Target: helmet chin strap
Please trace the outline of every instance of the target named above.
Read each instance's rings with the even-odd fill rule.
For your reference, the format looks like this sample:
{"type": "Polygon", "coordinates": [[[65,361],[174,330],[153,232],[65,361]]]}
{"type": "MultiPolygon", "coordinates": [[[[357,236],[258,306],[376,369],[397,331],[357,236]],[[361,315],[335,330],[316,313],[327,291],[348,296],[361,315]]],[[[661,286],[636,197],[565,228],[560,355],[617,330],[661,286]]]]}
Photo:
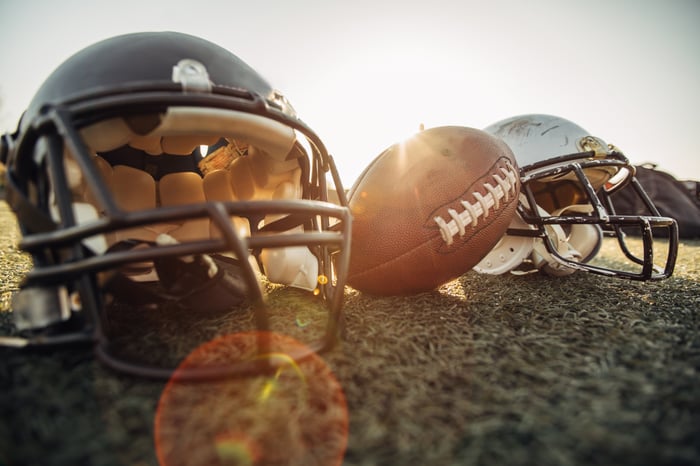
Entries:
{"type": "MultiPolygon", "coordinates": [[[[522,236],[506,233],[491,250],[473,269],[479,273],[494,275],[500,275],[509,272],[516,274],[522,273],[514,271],[531,255],[536,239],[531,236],[522,236]]],[[[534,227],[526,223],[517,211],[508,228],[515,231],[523,230],[533,231],[534,227]]]]}
{"type": "MultiPolygon", "coordinates": [[[[539,239],[535,241],[531,259],[533,264],[538,270],[542,270],[549,275],[556,276],[564,276],[572,274],[576,270],[559,261],[556,256],[549,253],[545,245],[543,240],[539,239]]],[[[582,255],[567,241],[567,237],[562,226],[552,224],[544,226],[548,236],[554,245],[559,255],[568,260],[579,262],[582,255]]],[[[544,211],[538,207],[539,210],[544,211]]]]}
{"type": "MultiPolygon", "coordinates": [[[[565,276],[573,273],[578,269],[565,261],[585,263],[592,259],[599,251],[602,241],[602,231],[597,224],[571,224],[565,228],[557,224],[547,224],[545,228],[549,239],[558,254],[550,253],[544,239],[512,234],[504,235],[490,253],[473,269],[479,273],[499,275],[508,272],[517,275],[532,273],[541,270],[551,276],[565,276]]],[[[582,215],[589,214],[594,208],[590,205],[574,205],[554,211],[551,215],[555,217],[572,213],[582,215]]],[[[513,230],[534,230],[533,226],[526,223],[518,213],[508,227],[513,230]]],[[[550,217],[549,213],[537,205],[538,214],[542,217],[550,217]]],[[[520,202],[527,203],[525,197],[521,195],[520,202]]]]}
{"type": "MultiPolygon", "coordinates": [[[[546,226],[548,235],[553,241],[559,255],[567,260],[576,262],[585,263],[591,260],[599,251],[602,241],[602,232],[599,226],[594,224],[570,224],[568,235],[560,225],[553,224],[546,226]]],[[[543,241],[536,241],[531,258],[537,268],[552,276],[568,276],[577,270],[548,252],[543,241]]],[[[592,212],[592,205],[573,205],[554,211],[551,216],[558,216],[570,213],[586,214],[592,212]]],[[[538,206],[539,215],[548,215],[545,211],[538,206]]]]}

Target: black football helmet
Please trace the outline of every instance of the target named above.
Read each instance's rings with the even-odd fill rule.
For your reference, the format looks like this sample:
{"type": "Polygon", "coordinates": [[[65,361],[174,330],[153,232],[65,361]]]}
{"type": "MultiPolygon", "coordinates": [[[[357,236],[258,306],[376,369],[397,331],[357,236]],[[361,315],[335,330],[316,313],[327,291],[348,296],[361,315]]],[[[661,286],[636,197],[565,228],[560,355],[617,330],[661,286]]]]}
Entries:
{"type": "Polygon", "coordinates": [[[475,268],[478,272],[496,274],[541,270],[553,276],[569,275],[578,269],[603,275],[638,280],[656,280],[668,277],[673,273],[678,247],[678,229],[676,220],[661,216],[635,176],[635,168],[619,149],[590,134],[575,123],[557,116],[538,114],[528,114],[508,118],[488,126],[484,130],[501,138],[510,146],[520,167],[521,195],[518,212],[506,234],[495,247],[475,268]],[[616,212],[614,194],[628,184],[647,209],[647,215],[616,212]],[[621,253],[618,258],[607,262],[597,257],[605,235],[614,237],[621,253]],[[641,239],[640,246],[631,246],[630,235],[641,239]]]}
{"type": "MultiPolygon", "coordinates": [[[[321,139],[298,117],[289,102],[252,68],[226,49],[203,39],[175,32],[147,32],[119,36],[96,43],[71,56],[46,79],[22,116],[16,132],[2,136],[2,161],[6,166],[6,199],[16,214],[22,237],[20,248],[30,254],[34,262],[12,304],[17,333],[0,339],[1,344],[13,346],[43,346],[86,341],[96,343],[97,355],[111,367],[146,376],[168,377],[171,368],[150,366],[116,356],[110,343],[109,306],[148,309],[163,305],[195,312],[215,312],[247,306],[252,310],[254,328],[270,330],[270,316],[263,284],[283,284],[305,290],[323,303],[324,331],[307,346],[312,352],[331,347],[342,328],[343,292],[348,265],[351,218],[338,172],[321,139]],[[329,202],[329,190],[339,194],[338,204],[329,202]]],[[[228,375],[252,369],[243,365],[201,371],[204,377],[224,370],[228,375]]]]}

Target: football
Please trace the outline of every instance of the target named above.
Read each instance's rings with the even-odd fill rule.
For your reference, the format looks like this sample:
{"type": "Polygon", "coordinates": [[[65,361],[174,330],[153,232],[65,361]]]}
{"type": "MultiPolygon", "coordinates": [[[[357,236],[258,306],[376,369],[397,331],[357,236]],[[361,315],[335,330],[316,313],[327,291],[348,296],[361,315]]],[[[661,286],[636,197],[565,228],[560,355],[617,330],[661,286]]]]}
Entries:
{"type": "Polygon", "coordinates": [[[427,129],[402,142],[391,146],[374,159],[358,178],[350,190],[348,202],[353,215],[352,238],[348,284],[357,290],[376,295],[407,295],[431,290],[469,271],[493,248],[504,234],[515,213],[520,189],[520,181],[516,161],[509,147],[499,139],[479,129],[457,126],[445,126],[427,129]]]}

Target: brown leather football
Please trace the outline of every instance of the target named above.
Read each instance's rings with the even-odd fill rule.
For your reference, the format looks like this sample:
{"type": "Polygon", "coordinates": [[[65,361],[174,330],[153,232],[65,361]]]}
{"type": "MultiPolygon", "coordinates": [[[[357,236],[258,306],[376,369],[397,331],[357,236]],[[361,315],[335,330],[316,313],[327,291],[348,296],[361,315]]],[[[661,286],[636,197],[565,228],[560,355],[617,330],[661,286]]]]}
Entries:
{"type": "Polygon", "coordinates": [[[455,126],[428,128],[405,141],[391,146],[379,155],[360,175],[349,193],[349,205],[353,214],[352,240],[348,284],[366,293],[381,295],[405,295],[431,290],[467,272],[493,248],[505,232],[516,210],[520,185],[516,162],[510,148],[499,139],[479,129],[455,126]]]}

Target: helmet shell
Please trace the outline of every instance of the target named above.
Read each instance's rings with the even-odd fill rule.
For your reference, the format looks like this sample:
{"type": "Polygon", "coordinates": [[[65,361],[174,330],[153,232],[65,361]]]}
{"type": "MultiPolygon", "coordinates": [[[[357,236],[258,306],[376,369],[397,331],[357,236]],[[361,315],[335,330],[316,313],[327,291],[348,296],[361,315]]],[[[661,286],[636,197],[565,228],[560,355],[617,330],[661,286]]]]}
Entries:
{"type": "MultiPolygon", "coordinates": [[[[499,121],[484,128],[485,131],[502,139],[508,144],[514,153],[521,168],[563,155],[587,151],[585,145],[591,136],[587,131],[578,125],[566,119],[557,116],[542,114],[527,114],[512,117],[499,121]]],[[[608,147],[602,140],[596,137],[601,147],[608,147]]]]}
{"type": "Polygon", "coordinates": [[[23,118],[23,122],[30,122],[48,105],[58,105],[100,93],[112,94],[131,91],[149,84],[149,90],[155,90],[160,82],[164,90],[173,88],[173,67],[183,60],[191,60],[203,64],[213,86],[245,90],[272,102],[280,97],[260,74],[233,53],[207,40],[178,32],[139,32],[106,39],[85,48],[71,56],[55,69],[35,94],[23,118]]]}

